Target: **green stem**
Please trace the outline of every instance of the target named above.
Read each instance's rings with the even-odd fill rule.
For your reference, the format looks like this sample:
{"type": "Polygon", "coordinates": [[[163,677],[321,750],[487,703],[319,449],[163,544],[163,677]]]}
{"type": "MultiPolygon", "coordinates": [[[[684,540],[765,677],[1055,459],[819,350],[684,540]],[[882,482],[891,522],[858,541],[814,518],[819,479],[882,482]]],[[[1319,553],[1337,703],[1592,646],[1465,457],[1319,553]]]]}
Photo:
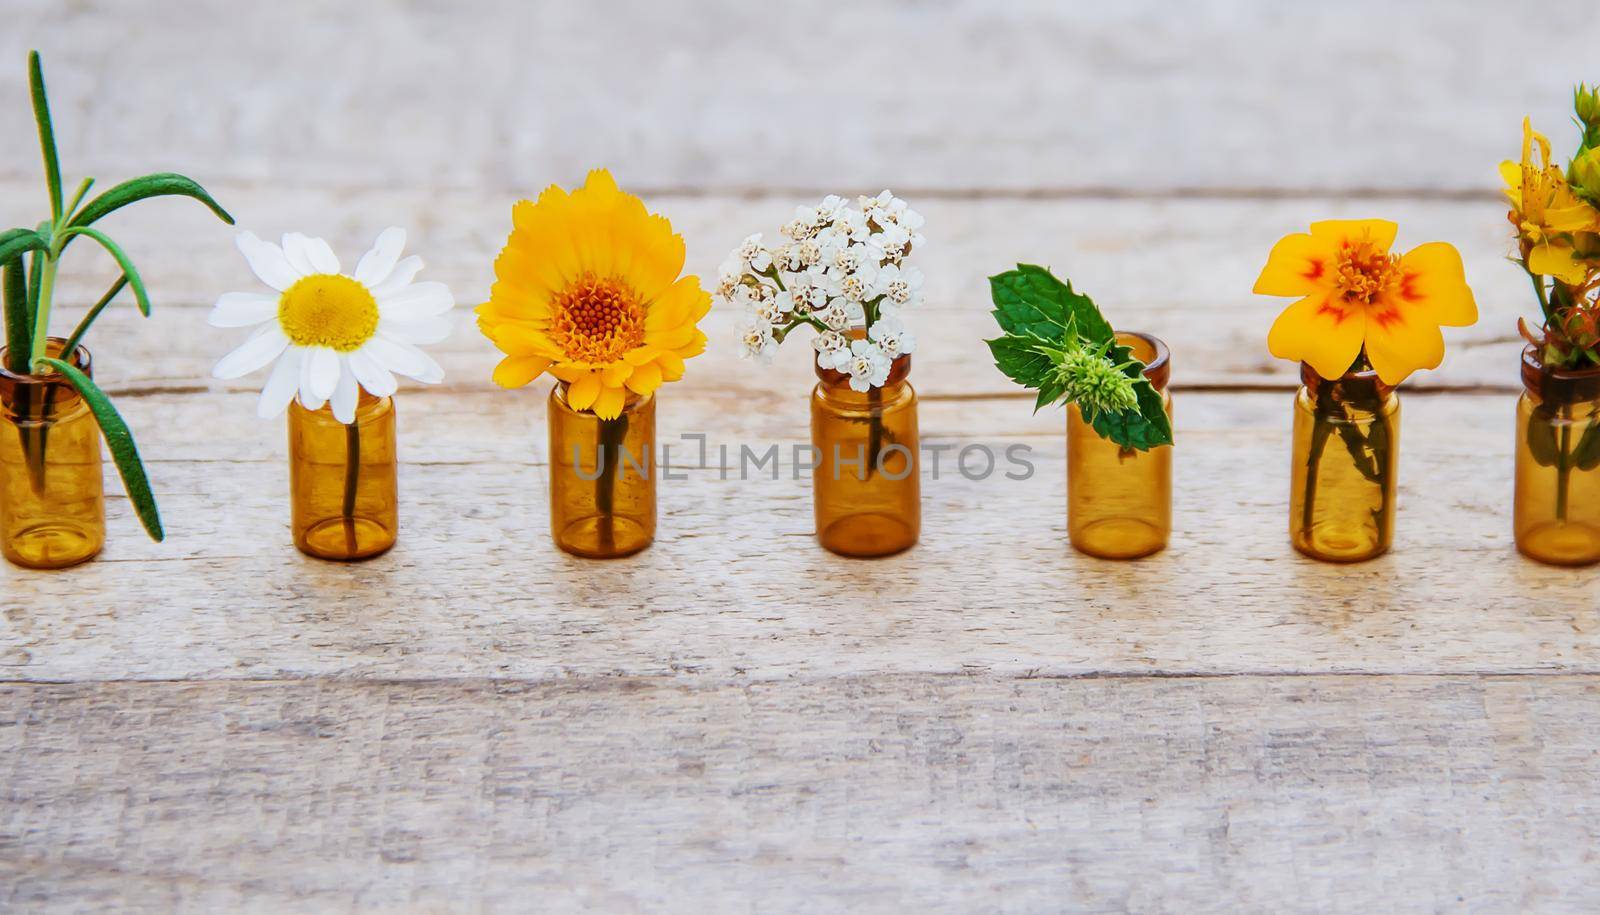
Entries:
{"type": "Polygon", "coordinates": [[[1560,413],[1562,420],[1559,435],[1557,461],[1556,516],[1558,522],[1565,523],[1567,519],[1569,498],[1571,462],[1570,447],[1572,409],[1570,404],[1563,404],[1560,413]]]}
{"type": "Polygon", "coordinates": [[[1547,328],[1556,322],[1550,308],[1547,291],[1542,277],[1525,268],[1525,270],[1534,286],[1544,319],[1547,328]]]}
{"type": "Polygon", "coordinates": [[[628,430],[628,416],[624,413],[613,419],[599,419],[599,447],[597,458],[601,463],[600,475],[596,481],[596,492],[595,503],[599,518],[600,548],[608,552],[614,548],[615,526],[614,500],[616,479],[621,461],[622,445],[628,430]]]}
{"type": "Polygon", "coordinates": [[[1334,405],[1329,388],[1330,382],[1324,381],[1318,388],[1317,405],[1313,415],[1313,426],[1310,446],[1306,462],[1302,520],[1302,530],[1309,536],[1314,522],[1315,506],[1320,462],[1333,428],[1326,415],[1334,405]]]}
{"type": "Polygon", "coordinates": [[[347,450],[347,459],[342,510],[343,524],[345,531],[348,551],[353,555],[357,548],[355,529],[355,511],[359,479],[361,446],[360,439],[360,428],[357,421],[345,425],[347,450]]]}
{"type": "Polygon", "coordinates": [[[127,275],[122,275],[82,319],[67,341],[58,357],[64,361],[71,362],[72,355],[91,325],[127,283],[127,275]]]}
{"type": "Polygon", "coordinates": [[[57,266],[53,250],[46,254],[41,270],[40,287],[35,316],[31,357],[32,366],[36,371],[40,360],[45,356],[48,337],[49,318],[57,266]]]}

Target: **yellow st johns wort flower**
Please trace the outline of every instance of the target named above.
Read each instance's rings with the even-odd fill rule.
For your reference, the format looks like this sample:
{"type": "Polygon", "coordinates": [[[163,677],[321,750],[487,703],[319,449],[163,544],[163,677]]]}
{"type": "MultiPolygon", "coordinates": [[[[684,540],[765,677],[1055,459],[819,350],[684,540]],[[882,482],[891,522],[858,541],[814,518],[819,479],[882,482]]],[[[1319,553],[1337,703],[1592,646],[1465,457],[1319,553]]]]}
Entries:
{"type": "Polygon", "coordinates": [[[1289,234],[1276,244],[1253,290],[1259,294],[1300,298],[1277,318],[1268,336],[1269,348],[1275,357],[1306,362],[1322,377],[1335,380],[1349,370],[1363,351],[1383,382],[1395,385],[1417,369],[1438,367],[1445,349],[1439,325],[1466,326],[1477,321],[1477,309],[1457,249],[1443,242],[1426,243],[1401,256],[1390,253],[1398,225],[1384,220],[1342,220],[1313,223],[1308,233],[1289,234]]]}
{"type": "Polygon", "coordinates": [[[584,186],[570,193],[552,184],[535,203],[521,200],[513,209],[513,230],[497,259],[490,301],[477,308],[479,329],[506,355],[492,376],[503,387],[522,387],[546,371],[569,386],[566,399],[574,409],[591,411],[603,420],[619,416],[630,391],[642,397],[683,376],[685,359],[703,352],[707,338],[695,325],[709,311],[711,299],[695,276],[681,276],[686,248],[665,217],[650,214],[638,198],[620,191],[607,170],[591,171],[584,186]]]}
{"type": "Polygon", "coordinates": [[[1575,234],[1600,232],[1600,214],[1574,193],[1559,167],[1551,163],[1551,148],[1548,138],[1531,129],[1531,122],[1524,118],[1521,163],[1504,161],[1499,168],[1506,185],[1505,193],[1511,204],[1509,219],[1516,226],[1525,265],[1534,274],[1553,277],[1570,285],[1582,285],[1590,269],[1575,251],[1575,234]],[[1538,162],[1532,157],[1535,145],[1539,152],[1538,162]]]}

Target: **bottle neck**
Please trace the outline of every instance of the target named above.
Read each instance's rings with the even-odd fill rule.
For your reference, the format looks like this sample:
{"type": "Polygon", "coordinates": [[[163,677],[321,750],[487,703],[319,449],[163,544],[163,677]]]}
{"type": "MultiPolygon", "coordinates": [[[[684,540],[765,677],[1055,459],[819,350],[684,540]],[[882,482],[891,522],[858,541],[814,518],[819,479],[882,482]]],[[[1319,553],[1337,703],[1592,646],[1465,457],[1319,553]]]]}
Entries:
{"type": "MultiPolygon", "coordinates": [[[[53,371],[40,374],[16,374],[5,368],[9,350],[0,347],[0,405],[11,418],[23,421],[39,421],[58,418],[66,411],[77,407],[81,402],[81,397],[76,388],[62,375],[53,371]]],[[[86,375],[92,377],[93,369],[92,358],[88,350],[80,345],[73,351],[72,364],[86,375]]],[[[52,336],[47,342],[46,353],[52,357],[59,357],[66,340],[52,336]]]]}
{"type": "Polygon", "coordinates": [[[909,393],[910,387],[908,380],[911,364],[911,355],[904,355],[895,359],[891,364],[887,377],[882,385],[870,388],[866,391],[858,391],[850,386],[851,374],[816,366],[816,373],[819,380],[818,390],[830,400],[850,404],[882,403],[899,399],[909,393]]]}
{"type": "Polygon", "coordinates": [[[1133,358],[1145,364],[1144,375],[1157,393],[1165,393],[1170,379],[1171,369],[1170,350],[1162,340],[1149,334],[1125,331],[1115,333],[1116,342],[1120,345],[1128,347],[1133,358]]]}
{"type": "Polygon", "coordinates": [[[1529,395],[1543,403],[1559,406],[1600,400],[1600,366],[1577,370],[1548,368],[1542,362],[1537,347],[1530,345],[1523,350],[1521,362],[1521,376],[1525,389],[1529,395]]]}
{"type": "Polygon", "coordinates": [[[1317,404],[1340,405],[1376,413],[1393,400],[1396,389],[1381,380],[1375,370],[1350,371],[1337,379],[1324,379],[1308,364],[1302,362],[1301,377],[1307,396],[1317,404]]]}

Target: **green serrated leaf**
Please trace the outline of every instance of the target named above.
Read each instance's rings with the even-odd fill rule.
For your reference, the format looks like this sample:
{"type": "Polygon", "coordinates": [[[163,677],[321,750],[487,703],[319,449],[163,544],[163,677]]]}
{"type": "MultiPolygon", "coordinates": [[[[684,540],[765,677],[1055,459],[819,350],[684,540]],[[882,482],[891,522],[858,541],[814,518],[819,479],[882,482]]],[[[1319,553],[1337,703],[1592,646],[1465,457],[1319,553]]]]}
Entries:
{"type": "Polygon", "coordinates": [[[63,212],[63,199],[60,167],[42,71],[40,56],[37,51],[29,51],[29,78],[32,101],[40,142],[53,216],[59,220],[63,212]]]}
{"type": "Polygon", "coordinates": [[[144,316],[149,316],[151,308],[147,293],[138,272],[124,251],[103,232],[85,225],[74,225],[63,229],[62,236],[69,238],[78,235],[84,235],[92,238],[110,253],[120,266],[123,274],[134,293],[139,309],[144,316]]]}
{"type": "Polygon", "coordinates": [[[997,366],[1008,378],[1028,388],[1039,388],[1052,373],[1052,363],[1048,356],[1035,350],[1036,338],[1012,335],[1007,335],[987,342],[997,366]]]}
{"type": "Polygon", "coordinates": [[[125,488],[147,533],[158,543],[165,538],[157,506],[131,432],[107,397],[89,377],[73,365],[53,357],[45,357],[39,360],[63,374],[84,398],[94,415],[117,467],[125,488]]]}
{"type": "Polygon", "coordinates": [[[71,218],[69,226],[88,226],[114,211],[137,201],[157,196],[181,196],[193,198],[204,204],[222,221],[231,225],[235,221],[198,183],[184,176],[171,173],[158,173],[125,181],[96,196],[71,218]]]}
{"type": "Polygon", "coordinates": [[[1016,269],[990,277],[992,300],[996,307],[994,313],[997,321],[1008,333],[1040,336],[1050,340],[1061,340],[1070,320],[1079,337],[1091,343],[1100,343],[1115,336],[1111,327],[1090,298],[1074,291],[1069,283],[1056,278],[1047,268],[1020,263],[1016,269]]]}
{"type": "Polygon", "coordinates": [[[1144,375],[1144,364],[1132,356],[1130,347],[1113,342],[1108,349],[1108,356],[1114,363],[1124,366],[1123,370],[1133,381],[1139,409],[1111,412],[1103,411],[1094,417],[1091,424],[1100,435],[1124,448],[1143,451],[1163,445],[1172,445],[1174,440],[1171,423],[1162,397],[1144,375]]]}
{"type": "Polygon", "coordinates": [[[31,315],[27,306],[26,271],[22,257],[18,256],[4,262],[0,272],[0,286],[3,290],[3,297],[8,369],[14,373],[24,374],[28,371],[32,337],[31,315]]]}

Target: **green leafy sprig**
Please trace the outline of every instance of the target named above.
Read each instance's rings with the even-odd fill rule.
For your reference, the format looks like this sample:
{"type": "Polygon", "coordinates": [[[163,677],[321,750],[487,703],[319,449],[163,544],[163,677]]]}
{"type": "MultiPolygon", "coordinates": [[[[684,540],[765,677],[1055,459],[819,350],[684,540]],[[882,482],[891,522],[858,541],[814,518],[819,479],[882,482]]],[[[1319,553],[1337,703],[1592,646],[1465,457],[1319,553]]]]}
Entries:
{"type": "Polygon", "coordinates": [[[1004,334],[987,342],[999,369],[1016,383],[1038,391],[1035,411],[1051,403],[1075,403],[1098,434],[1124,448],[1141,451],[1172,443],[1172,429],[1161,396],[1144,376],[1145,365],[1133,357],[1130,348],[1116,342],[1114,330],[1090,298],[1079,293],[1044,267],[1019,263],[1016,269],[990,277],[993,313],[1004,334]]]}
{"type": "MultiPolygon", "coordinates": [[[[50,217],[34,228],[14,228],[0,233],[0,288],[3,298],[7,369],[15,374],[60,373],[85,399],[103,434],[126,489],[148,534],[158,542],[164,535],[157,507],[130,431],[102,390],[84,373],[73,366],[73,353],[89,328],[124,287],[131,288],[140,312],[148,317],[152,306],[143,280],[123,248],[93,224],[113,212],[139,200],[161,196],[182,196],[197,199],[228,225],[234,221],[197,182],[181,175],[166,173],[146,175],[119,184],[83,203],[95,180],[86,177],[69,199],[65,194],[39,54],[29,53],[29,82],[50,205],[50,217]],[[49,325],[60,259],[71,241],[85,236],[106,250],[119,266],[121,275],[81,320],[59,353],[49,355],[49,325]]],[[[42,450],[46,439],[39,437],[32,446],[42,450]]],[[[43,455],[32,456],[42,467],[43,455]]]]}

